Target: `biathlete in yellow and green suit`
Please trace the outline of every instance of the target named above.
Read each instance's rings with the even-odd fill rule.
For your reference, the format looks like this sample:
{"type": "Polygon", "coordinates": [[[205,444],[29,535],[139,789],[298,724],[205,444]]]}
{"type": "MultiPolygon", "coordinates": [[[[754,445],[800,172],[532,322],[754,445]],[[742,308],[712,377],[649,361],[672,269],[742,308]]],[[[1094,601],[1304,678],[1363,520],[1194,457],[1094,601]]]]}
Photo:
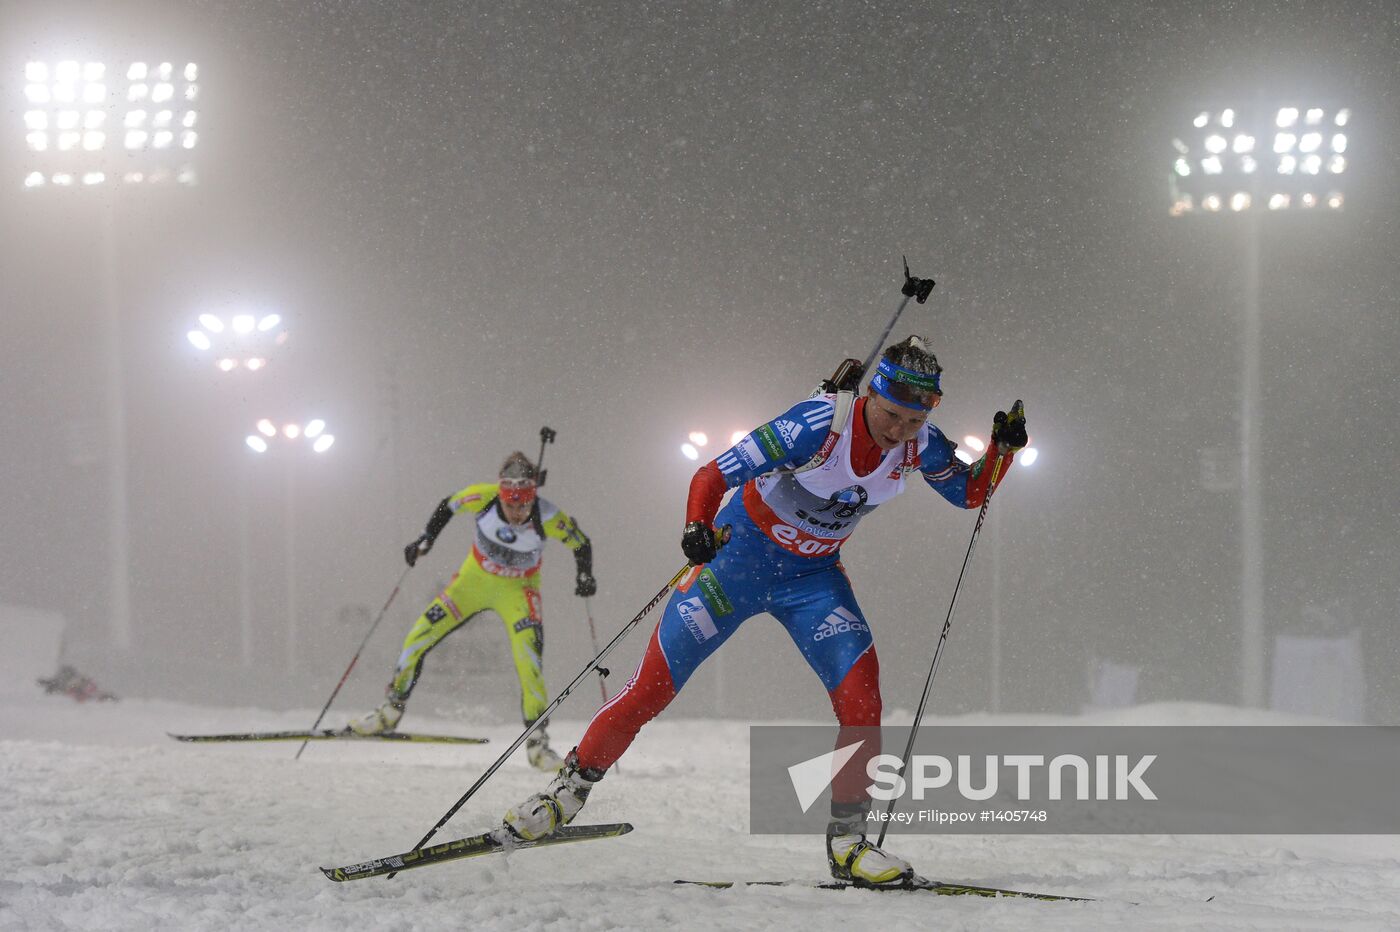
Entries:
{"type": "MultiPolygon", "coordinates": [[[[421,535],[404,549],[409,566],[430,550],[438,535],[455,514],[466,510],[477,517],[474,546],[449,584],[418,618],[405,640],[382,706],[349,725],[359,734],[378,734],[396,728],[429,652],[448,635],[484,611],[492,611],[504,621],[521,687],[521,709],[525,724],[532,724],[549,705],[542,670],[543,637],[539,574],[546,537],[561,541],[574,552],[577,576],[575,594],[584,598],[596,592],[590,541],[570,516],[537,494],[537,469],[522,452],[513,452],[502,466],[498,483],[474,484],[441,501],[421,535]]],[[[562,761],[550,748],[544,726],[534,732],[525,747],[531,764],[544,770],[557,770],[562,761]]]]}

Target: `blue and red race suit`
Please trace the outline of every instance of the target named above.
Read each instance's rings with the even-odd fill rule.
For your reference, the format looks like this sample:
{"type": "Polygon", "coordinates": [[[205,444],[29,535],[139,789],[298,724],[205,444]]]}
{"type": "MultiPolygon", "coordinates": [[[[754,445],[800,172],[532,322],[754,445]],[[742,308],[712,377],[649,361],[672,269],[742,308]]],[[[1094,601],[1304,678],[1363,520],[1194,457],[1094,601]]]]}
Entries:
{"type": "MultiPolygon", "coordinates": [[[[596,713],[578,747],[579,766],[604,770],[618,760],[642,726],[667,706],[697,668],[748,618],[764,611],[779,620],[828,692],[837,720],[844,727],[878,726],[881,712],[877,659],[870,629],[840,563],[840,547],[862,517],[903,490],[906,475],[918,472],[927,484],[955,506],[978,509],[992,488],[988,457],[969,467],[954,457],[955,446],[935,427],[926,423],[914,440],[891,451],[880,450],[871,437],[864,421],[865,397],[856,401],[847,423],[838,434],[830,430],[835,408],[833,396],[820,396],[802,402],[751,432],[697,472],[692,481],[686,520],[731,526],[731,537],[710,564],[692,569],[672,594],[639,666],[624,688],[596,713]],[[716,513],[726,490],[741,485],[744,489],[716,513]],[[820,454],[826,456],[818,468],[792,472],[820,454]]],[[[864,766],[846,767],[833,785],[834,803],[860,802],[866,798],[864,766]]],[[[867,740],[859,755],[861,764],[879,751],[878,742],[867,740]]]]}

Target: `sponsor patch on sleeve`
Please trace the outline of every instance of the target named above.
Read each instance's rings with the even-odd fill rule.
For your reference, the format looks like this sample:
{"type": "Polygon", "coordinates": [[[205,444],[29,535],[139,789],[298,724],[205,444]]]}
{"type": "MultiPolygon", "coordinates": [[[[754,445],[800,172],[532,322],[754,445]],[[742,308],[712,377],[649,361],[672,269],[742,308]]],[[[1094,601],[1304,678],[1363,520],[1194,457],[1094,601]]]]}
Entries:
{"type": "Polygon", "coordinates": [[[786,452],[772,427],[765,423],[753,434],[763,446],[769,460],[776,462],[782,460],[785,456],[786,452]]]}
{"type": "Polygon", "coordinates": [[[744,464],[750,468],[757,468],[765,463],[765,458],[752,434],[744,438],[734,449],[744,464]]]}

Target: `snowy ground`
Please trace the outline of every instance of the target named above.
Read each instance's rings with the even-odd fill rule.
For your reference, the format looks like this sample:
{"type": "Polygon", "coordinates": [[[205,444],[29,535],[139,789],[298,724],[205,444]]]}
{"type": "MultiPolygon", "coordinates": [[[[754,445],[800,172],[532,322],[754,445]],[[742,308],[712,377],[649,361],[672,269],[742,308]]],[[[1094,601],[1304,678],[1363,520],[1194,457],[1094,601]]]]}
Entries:
{"type": "MultiPolygon", "coordinates": [[[[315,868],[406,850],[436,821],[515,734],[511,728],[470,729],[457,722],[411,717],[414,730],[485,734],[494,744],[470,748],[318,743],[294,763],[295,745],[181,745],[164,733],[306,727],[315,711],[286,714],[133,701],[81,706],[66,698],[21,694],[0,701],[0,832],[8,860],[0,881],[0,930],[93,929],[805,929],[1288,929],[1400,929],[1400,840],[1392,837],[1016,836],[901,836],[898,847],[927,875],[991,885],[1100,897],[1088,904],[764,888],[721,890],[674,887],[672,878],[821,878],[825,869],[820,839],[747,835],[747,731],[744,722],[659,721],[648,728],[616,774],[600,786],[581,821],[631,820],[638,829],[624,838],[443,865],[385,879],[332,885],[315,868]]],[[[511,762],[437,837],[446,841],[492,825],[507,806],[545,783],[521,758],[511,762]]],[[[1104,721],[1164,724],[1240,721],[1230,711],[1187,706],[1137,710],[1104,721]]],[[[579,723],[557,722],[556,744],[576,738],[579,723]]]]}

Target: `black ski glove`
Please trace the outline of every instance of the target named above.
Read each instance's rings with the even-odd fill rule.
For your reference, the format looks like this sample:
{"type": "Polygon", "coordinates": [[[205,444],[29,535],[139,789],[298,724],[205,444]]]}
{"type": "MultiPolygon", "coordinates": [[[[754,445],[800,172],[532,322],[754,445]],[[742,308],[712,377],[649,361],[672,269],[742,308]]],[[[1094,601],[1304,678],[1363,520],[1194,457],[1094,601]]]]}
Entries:
{"type": "Polygon", "coordinates": [[[597,590],[597,585],[596,580],[589,572],[580,570],[577,574],[576,581],[575,595],[581,597],[590,597],[596,594],[597,590]]]}
{"type": "Polygon", "coordinates": [[[716,556],[721,542],[718,538],[714,529],[703,522],[695,521],[687,524],[684,529],[681,544],[682,549],[689,562],[697,566],[711,562],[716,556]]]}
{"type": "Polygon", "coordinates": [[[433,541],[425,532],[404,548],[404,556],[407,563],[410,567],[415,566],[417,558],[428,553],[432,549],[433,541]]]}
{"type": "Polygon", "coordinates": [[[1012,407],[1010,413],[1000,411],[995,415],[992,439],[1001,454],[1017,451],[1025,447],[1028,442],[1025,417],[1022,400],[1017,400],[1012,407]]]}
{"type": "Polygon", "coordinates": [[[450,521],[454,513],[450,504],[450,499],[444,498],[438,505],[429,520],[424,531],[416,540],[405,547],[404,552],[405,560],[410,567],[414,566],[418,557],[426,554],[431,550],[436,538],[450,521]]]}

